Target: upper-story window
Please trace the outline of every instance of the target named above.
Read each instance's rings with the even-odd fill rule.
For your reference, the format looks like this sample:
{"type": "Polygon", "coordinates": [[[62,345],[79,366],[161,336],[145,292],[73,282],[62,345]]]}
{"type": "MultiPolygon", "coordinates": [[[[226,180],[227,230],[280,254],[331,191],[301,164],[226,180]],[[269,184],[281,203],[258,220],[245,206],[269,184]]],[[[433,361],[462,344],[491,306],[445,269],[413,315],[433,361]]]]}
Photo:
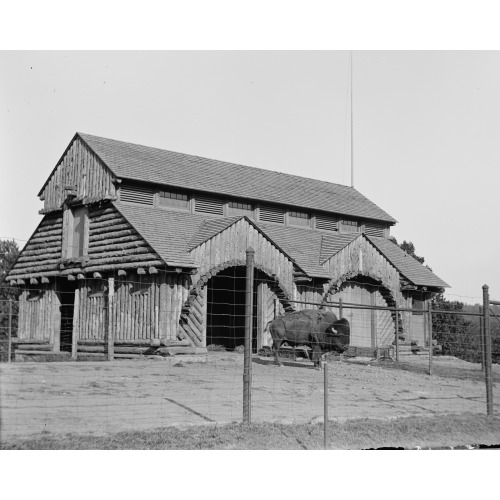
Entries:
{"type": "Polygon", "coordinates": [[[292,225],[301,226],[309,226],[309,214],[305,212],[291,211],[289,211],[288,216],[288,223],[292,225]]]}
{"type": "Polygon", "coordinates": [[[63,258],[78,258],[87,255],[88,251],[88,212],[86,207],[78,207],[65,210],[65,218],[64,222],[65,230],[63,249],[63,258]]]}
{"type": "Polygon", "coordinates": [[[358,221],[350,220],[341,220],[340,223],[340,227],[342,232],[359,232],[360,230],[359,224],[358,221]]]}
{"type": "Polygon", "coordinates": [[[189,209],[189,197],[186,193],[182,193],[167,191],[159,191],[159,205],[184,209],[189,209]]]}
{"type": "Polygon", "coordinates": [[[244,215],[249,217],[253,217],[253,208],[252,204],[233,201],[228,202],[228,215],[232,216],[235,215],[244,215]]]}

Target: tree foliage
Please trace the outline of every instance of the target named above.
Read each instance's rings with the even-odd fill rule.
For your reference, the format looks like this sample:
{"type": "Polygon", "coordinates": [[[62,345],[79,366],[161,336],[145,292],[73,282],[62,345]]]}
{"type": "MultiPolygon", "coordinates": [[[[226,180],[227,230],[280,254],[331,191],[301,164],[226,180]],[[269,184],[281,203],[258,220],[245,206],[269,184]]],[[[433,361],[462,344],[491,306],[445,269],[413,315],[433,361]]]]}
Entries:
{"type": "Polygon", "coordinates": [[[0,341],[2,341],[2,345],[0,345],[0,356],[1,360],[5,360],[6,353],[5,344],[8,335],[9,319],[9,312],[12,311],[11,326],[14,335],[17,330],[18,304],[17,300],[20,293],[18,287],[11,287],[9,283],[5,282],[5,278],[8,272],[15,262],[19,254],[19,249],[14,240],[0,240],[0,341]],[[9,309],[9,302],[12,301],[12,309],[9,309]]]}
{"type": "Polygon", "coordinates": [[[395,243],[397,245],[403,250],[414,258],[419,262],[424,265],[425,259],[425,258],[417,255],[415,252],[415,248],[414,244],[410,241],[408,243],[405,239],[401,244],[398,243],[396,238],[392,235],[389,239],[395,243]]]}

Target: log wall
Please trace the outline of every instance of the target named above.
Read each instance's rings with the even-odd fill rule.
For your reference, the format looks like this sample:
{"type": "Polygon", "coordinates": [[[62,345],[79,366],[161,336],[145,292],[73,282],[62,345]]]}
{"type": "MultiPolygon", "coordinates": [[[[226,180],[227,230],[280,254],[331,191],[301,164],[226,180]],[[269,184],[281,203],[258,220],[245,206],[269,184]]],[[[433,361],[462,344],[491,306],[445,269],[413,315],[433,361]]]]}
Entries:
{"type": "Polygon", "coordinates": [[[44,201],[44,211],[48,212],[61,209],[67,195],[66,186],[74,187],[76,194],[75,201],[81,201],[85,204],[94,201],[112,198],[116,197],[116,190],[111,172],[101,161],[94,152],[90,150],[80,138],[76,137],[60,160],[40,194],[40,198],[44,201]]]}
{"type": "Polygon", "coordinates": [[[9,274],[7,279],[25,279],[55,276],[64,276],[72,274],[84,273],[91,274],[95,272],[123,269],[136,269],[140,267],[161,266],[165,264],[139,234],[124,218],[110,202],[101,207],[95,205],[90,207],[89,214],[89,238],[88,251],[85,259],[73,259],[66,261],[62,258],[62,248],[63,218],[62,214],[45,216],[26,246],[9,274]]]}

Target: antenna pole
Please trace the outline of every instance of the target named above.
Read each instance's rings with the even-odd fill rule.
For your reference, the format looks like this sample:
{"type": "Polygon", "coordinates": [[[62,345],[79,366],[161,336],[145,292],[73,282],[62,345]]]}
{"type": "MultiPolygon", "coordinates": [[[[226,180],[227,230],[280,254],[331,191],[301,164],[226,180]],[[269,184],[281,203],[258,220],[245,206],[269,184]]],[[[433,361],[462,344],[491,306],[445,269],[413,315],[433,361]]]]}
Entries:
{"type": "Polygon", "coordinates": [[[353,52],[351,49],[350,58],[350,115],[351,119],[350,122],[351,128],[350,132],[351,146],[351,187],[354,187],[354,163],[353,130],[353,52]]]}

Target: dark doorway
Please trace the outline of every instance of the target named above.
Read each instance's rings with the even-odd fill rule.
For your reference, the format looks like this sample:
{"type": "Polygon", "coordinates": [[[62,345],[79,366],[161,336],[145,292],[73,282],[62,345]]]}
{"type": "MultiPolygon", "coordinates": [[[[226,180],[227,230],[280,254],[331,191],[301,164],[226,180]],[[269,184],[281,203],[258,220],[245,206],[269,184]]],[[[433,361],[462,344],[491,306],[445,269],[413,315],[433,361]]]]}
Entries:
{"type": "Polygon", "coordinates": [[[74,303],[76,284],[74,281],[61,280],[59,290],[59,295],[61,304],[60,308],[61,316],[60,341],[60,351],[64,351],[71,352],[72,348],[73,321],[74,311],[74,303]]]}
{"type": "MultiPolygon", "coordinates": [[[[246,284],[246,267],[238,266],[226,270],[211,278],[207,286],[207,336],[206,341],[207,345],[219,345],[231,350],[244,345],[245,329],[245,306],[246,284]]],[[[257,345],[257,279],[254,280],[253,317],[252,350],[256,353],[257,345]]],[[[258,278],[256,269],[255,278],[258,278]]]]}

